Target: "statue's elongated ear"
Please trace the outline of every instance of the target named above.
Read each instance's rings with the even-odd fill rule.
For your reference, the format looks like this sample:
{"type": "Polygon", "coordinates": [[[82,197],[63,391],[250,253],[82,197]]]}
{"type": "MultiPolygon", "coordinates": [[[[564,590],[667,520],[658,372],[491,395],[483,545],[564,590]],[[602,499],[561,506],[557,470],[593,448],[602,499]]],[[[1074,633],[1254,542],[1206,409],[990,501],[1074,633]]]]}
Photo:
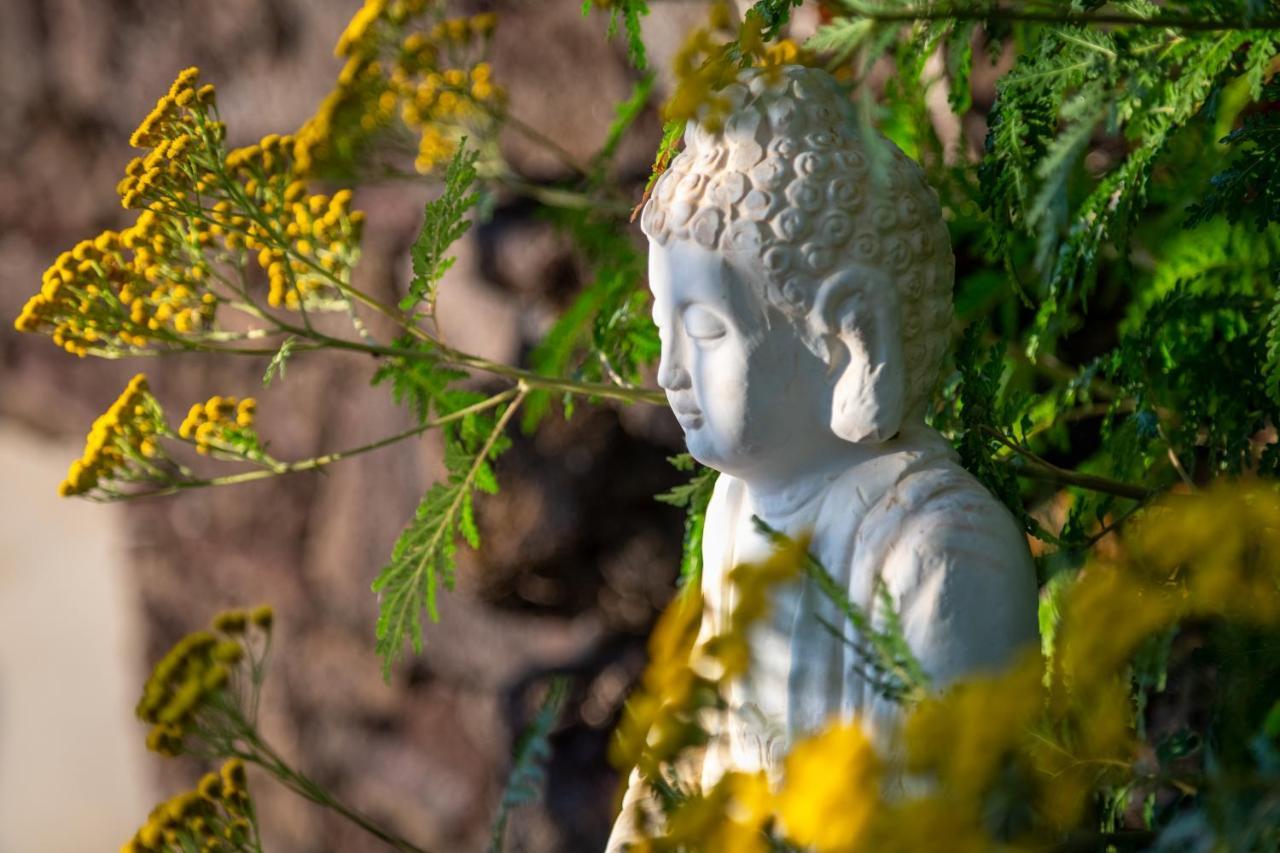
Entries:
{"type": "Polygon", "coordinates": [[[882,271],[854,265],[833,274],[820,284],[809,318],[811,328],[825,344],[830,374],[834,380],[831,414],[831,427],[834,433],[847,441],[879,443],[896,436],[902,424],[906,387],[900,298],[897,289],[882,271]]]}

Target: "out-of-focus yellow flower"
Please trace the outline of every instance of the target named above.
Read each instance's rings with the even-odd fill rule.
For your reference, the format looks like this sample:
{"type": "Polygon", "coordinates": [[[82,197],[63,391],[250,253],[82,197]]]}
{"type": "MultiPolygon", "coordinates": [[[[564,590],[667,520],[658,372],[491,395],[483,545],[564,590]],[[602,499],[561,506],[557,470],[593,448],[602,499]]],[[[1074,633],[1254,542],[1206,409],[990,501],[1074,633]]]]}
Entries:
{"type": "Polygon", "coordinates": [[[729,579],[734,589],[734,604],[718,634],[710,638],[695,651],[695,664],[700,670],[708,672],[722,684],[745,674],[751,663],[749,636],[751,627],[768,613],[771,592],[779,585],[796,580],[800,575],[808,550],[810,536],[804,535],[796,538],[783,540],[765,561],[741,564],[730,570],[729,579]]]}
{"type": "Polygon", "coordinates": [[[646,840],[648,848],[655,851],[700,850],[734,851],[738,853],[764,853],[771,849],[764,827],[772,815],[772,795],[766,775],[762,772],[752,773],[730,772],[722,777],[711,790],[691,796],[676,807],[661,832],[646,840]]]}
{"type": "Polygon", "coordinates": [[[1012,753],[1022,746],[1045,703],[1039,653],[1029,653],[1017,665],[1003,673],[976,676],[955,684],[941,695],[926,699],[907,716],[903,730],[908,768],[916,773],[926,772],[936,777],[948,793],[961,802],[972,803],[980,800],[1012,753]]]}
{"type": "Polygon", "coordinates": [[[387,5],[385,0],[367,0],[351,19],[339,38],[334,50],[335,57],[342,58],[369,50],[373,28],[385,14],[387,5]]]}
{"type": "Polygon", "coordinates": [[[429,172],[452,157],[460,137],[490,135],[499,124],[494,107],[505,99],[505,91],[495,83],[485,57],[498,17],[492,13],[458,18],[443,18],[440,7],[369,0],[354,16],[334,51],[347,60],[336,87],[295,136],[293,155],[301,174],[348,169],[378,134],[389,128],[397,115],[419,139],[415,166],[421,173],[429,172]],[[426,13],[422,29],[405,33],[409,25],[426,13]]]}
{"type": "Polygon", "coordinates": [[[770,45],[764,39],[764,20],[756,11],[748,10],[739,25],[734,24],[734,12],[724,0],[712,4],[707,26],[693,29],[675,56],[673,64],[677,84],[664,109],[664,117],[670,121],[695,120],[711,131],[718,130],[728,112],[730,103],[719,91],[736,80],[741,69],[750,66],[764,67],[773,73],[783,65],[809,63],[813,59],[789,39],[770,45]]]}
{"type": "Polygon", "coordinates": [[[802,847],[823,853],[841,853],[860,849],[880,805],[881,762],[872,744],[858,722],[837,722],[824,730],[795,744],[785,759],[782,785],[777,797],[777,809],[785,836],[802,847]]]}
{"type": "Polygon", "coordinates": [[[683,711],[698,684],[698,679],[689,664],[690,654],[699,629],[702,613],[702,598],[695,590],[677,596],[660,618],[649,640],[649,664],[644,673],[639,691],[629,702],[610,749],[610,759],[615,766],[627,769],[639,765],[645,770],[650,770],[683,746],[691,729],[691,721],[683,711]]]}
{"type": "MultiPolygon", "coordinates": [[[[748,637],[752,624],[768,612],[768,590],[799,575],[808,550],[808,536],[781,542],[766,561],[734,567],[729,578],[735,588],[734,605],[720,634],[694,648],[701,624],[702,602],[697,591],[688,591],[677,597],[662,616],[650,639],[650,662],[637,693],[631,699],[611,749],[611,761],[621,769],[639,768],[643,778],[651,779],[684,749],[705,742],[702,713],[716,706],[728,682],[742,674],[749,664],[748,637]]],[[[648,849],[676,849],[705,830],[714,841],[707,849],[756,850],[765,841],[761,831],[772,799],[763,776],[730,774],[712,791],[683,805],[665,828],[658,828],[648,849]]]]}
{"type": "MultiPolygon", "coordinates": [[[[247,656],[246,644],[253,638],[245,633],[251,623],[263,633],[270,632],[270,620],[251,620],[246,611],[225,611],[214,618],[213,628],[224,635],[224,640],[209,631],[199,631],[186,636],[173,646],[155,666],[146,682],[136,709],[137,716],[152,727],[147,739],[148,748],[165,755],[177,755],[183,751],[189,731],[207,705],[214,704],[230,684],[237,668],[247,656]]],[[[225,790],[231,794],[235,787],[228,785],[225,790]]]]}
{"type": "Polygon", "coordinates": [[[957,803],[944,795],[939,794],[902,801],[889,801],[880,804],[872,832],[862,849],[879,853],[916,853],[920,851],[945,850],[949,853],[987,853],[997,847],[980,826],[980,815],[972,811],[959,807],[957,803]]]}
{"type": "Polygon", "coordinates": [[[223,766],[221,774],[206,774],[195,790],[180,793],[153,808],[145,824],[120,848],[122,853],[158,853],[162,851],[177,853],[193,850],[206,851],[244,851],[254,833],[253,824],[254,817],[247,789],[231,790],[222,784],[232,764],[243,764],[234,758],[223,766]]]}
{"type": "Polygon", "coordinates": [[[1139,645],[1148,637],[1170,626],[1180,615],[1180,603],[1169,589],[1142,583],[1125,566],[1090,564],[1069,591],[1063,605],[1063,620],[1058,632],[1057,669],[1063,684],[1071,689],[1086,689],[1093,680],[1110,678],[1129,660],[1139,645]]]}
{"type": "Polygon", "coordinates": [[[1149,512],[1126,538],[1130,564],[1149,585],[1173,585],[1180,593],[1188,615],[1232,618],[1265,625],[1280,623],[1280,495],[1272,487],[1259,483],[1227,483],[1218,485],[1211,493],[1172,499],[1149,512]]]}

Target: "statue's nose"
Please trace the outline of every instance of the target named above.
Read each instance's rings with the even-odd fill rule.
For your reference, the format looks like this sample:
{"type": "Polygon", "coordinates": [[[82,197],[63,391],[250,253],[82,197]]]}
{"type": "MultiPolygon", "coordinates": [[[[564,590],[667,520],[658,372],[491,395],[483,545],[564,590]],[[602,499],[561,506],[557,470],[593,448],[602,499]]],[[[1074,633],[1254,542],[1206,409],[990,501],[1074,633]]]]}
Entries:
{"type": "Polygon", "coordinates": [[[691,379],[690,375],[683,365],[678,343],[673,340],[674,336],[666,336],[662,344],[657,380],[659,386],[668,391],[677,391],[686,390],[691,387],[691,379]]]}

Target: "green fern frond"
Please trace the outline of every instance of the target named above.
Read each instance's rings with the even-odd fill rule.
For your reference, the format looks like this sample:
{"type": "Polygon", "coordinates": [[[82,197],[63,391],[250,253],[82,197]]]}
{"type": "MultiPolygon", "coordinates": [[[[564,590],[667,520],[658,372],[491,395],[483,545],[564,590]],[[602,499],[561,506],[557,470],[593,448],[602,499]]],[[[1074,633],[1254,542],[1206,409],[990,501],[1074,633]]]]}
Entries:
{"type": "Polygon", "coordinates": [[[455,429],[445,431],[445,479],[431,486],[417,508],[414,517],[395,544],[389,563],[384,567],[371,587],[381,600],[376,632],[376,650],[383,660],[384,677],[389,678],[391,668],[408,640],[415,653],[421,653],[423,641],[422,612],[433,621],[438,621],[438,588],[453,589],[457,538],[461,537],[474,549],[480,546],[479,531],[475,524],[473,502],[476,490],[493,495],[499,486],[489,464],[510,445],[503,431],[522,400],[518,397],[496,418],[483,414],[470,414],[457,421],[455,429]]]}
{"type": "Polygon", "coordinates": [[[434,312],[437,285],[452,265],[456,259],[445,255],[449,248],[469,230],[471,223],[465,218],[467,211],[478,203],[479,195],[470,191],[477,176],[475,165],[479,152],[466,150],[464,138],[446,169],[443,190],[440,197],[426,204],[423,225],[411,249],[413,276],[406,295],[400,302],[401,311],[411,312],[422,306],[428,315],[434,312]]]}

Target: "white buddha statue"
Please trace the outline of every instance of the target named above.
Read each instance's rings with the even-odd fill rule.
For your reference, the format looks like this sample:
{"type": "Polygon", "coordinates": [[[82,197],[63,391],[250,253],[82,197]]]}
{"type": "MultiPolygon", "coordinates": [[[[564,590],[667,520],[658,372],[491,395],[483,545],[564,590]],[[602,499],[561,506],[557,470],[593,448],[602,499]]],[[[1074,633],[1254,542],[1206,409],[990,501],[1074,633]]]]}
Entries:
{"type": "MultiPolygon", "coordinates": [[[[879,139],[883,162],[872,164],[847,98],[828,73],[788,66],[775,75],[753,70],[722,92],[733,105],[720,131],[689,122],[683,150],[656,184],[641,223],[650,241],[650,285],[663,346],[658,376],[695,459],[721,472],[708,510],[703,543],[704,637],[715,633],[731,606],[728,569],[767,556],[771,546],[752,523],[752,515],[791,536],[812,531],[811,551],[863,610],[877,613],[876,587],[883,580],[902,619],[907,641],[936,688],[974,671],[999,667],[1037,639],[1036,581],[1025,539],[1009,511],[961,466],[947,441],[923,421],[950,335],[954,260],[936,196],[916,165],[887,140],[879,139]]],[[[822,623],[854,631],[815,586],[807,582],[778,589],[769,618],[751,634],[752,668],[729,695],[729,706],[704,760],[703,783],[711,784],[725,769],[776,769],[791,742],[838,716],[858,716],[872,728],[898,712],[864,677],[865,663],[822,623]]],[[[609,847],[617,850],[626,834],[624,812],[609,847]]]]}

